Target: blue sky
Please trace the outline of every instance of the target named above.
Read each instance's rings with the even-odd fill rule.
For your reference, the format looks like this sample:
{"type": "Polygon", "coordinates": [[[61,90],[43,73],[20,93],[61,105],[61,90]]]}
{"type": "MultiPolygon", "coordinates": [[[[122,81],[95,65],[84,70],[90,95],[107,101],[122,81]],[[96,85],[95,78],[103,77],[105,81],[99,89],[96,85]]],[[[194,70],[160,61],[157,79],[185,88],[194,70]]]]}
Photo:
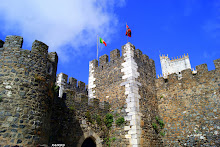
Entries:
{"type": "Polygon", "coordinates": [[[167,54],[171,57],[176,57],[188,52],[190,59],[192,68],[200,64],[207,63],[209,71],[214,69],[213,60],[220,58],[220,2],[217,0],[159,0],[155,1],[151,0],[69,0],[62,1],[54,0],[37,0],[33,1],[25,0],[0,0],[0,39],[4,41],[7,35],[18,35],[24,37],[23,49],[31,49],[31,44],[35,39],[46,43],[49,47],[49,52],[56,51],[59,57],[57,74],[61,72],[84,82],[88,84],[89,62],[96,58],[96,54],[97,34],[103,38],[107,42],[107,47],[100,45],[99,51],[99,55],[110,55],[110,51],[117,48],[121,50],[121,46],[126,44],[127,39],[125,35],[125,24],[127,22],[132,32],[132,36],[129,41],[155,61],[157,74],[161,74],[161,69],[159,57],[159,51],[163,54],[167,54]]]}

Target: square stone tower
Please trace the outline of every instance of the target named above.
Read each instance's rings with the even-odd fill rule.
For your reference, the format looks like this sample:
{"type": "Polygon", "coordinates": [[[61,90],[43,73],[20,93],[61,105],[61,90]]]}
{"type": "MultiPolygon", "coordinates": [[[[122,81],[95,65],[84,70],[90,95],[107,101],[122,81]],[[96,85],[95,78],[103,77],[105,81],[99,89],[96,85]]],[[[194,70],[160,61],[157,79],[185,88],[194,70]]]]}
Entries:
{"type": "Polygon", "coordinates": [[[160,145],[158,139],[153,131],[152,126],[152,118],[155,118],[157,112],[157,108],[155,85],[155,80],[156,76],[155,67],[154,61],[147,56],[143,54],[139,49],[135,49],[135,46],[130,43],[125,44],[127,45],[122,46],[122,56],[120,56],[120,51],[116,49],[110,52],[110,62],[108,59],[108,55],[104,55],[99,58],[99,64],[97,60],[90,61],[89,66],[89,81],[88,88],[89,102],[91,98],[96,98],[102,101],[107,101],[110,103],[112,112],[124,117],[126,122],[123,129],[113,128],[111,132],[116,132],[120,133],[119,137],[121,137],[121,143],[125,144],[129,146],[141,146],[145,145],[152,146],[156,146],[160,145]]]}

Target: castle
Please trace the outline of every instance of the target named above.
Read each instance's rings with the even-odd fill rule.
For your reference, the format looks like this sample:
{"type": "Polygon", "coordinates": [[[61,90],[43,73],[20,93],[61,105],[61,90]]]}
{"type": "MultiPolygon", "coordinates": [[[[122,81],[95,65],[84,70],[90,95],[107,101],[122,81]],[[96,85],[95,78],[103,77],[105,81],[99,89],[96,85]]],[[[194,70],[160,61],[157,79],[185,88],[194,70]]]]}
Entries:
{"type": "Polygon", "coordinates": [[[110,62],[108,55],[103,55],[97,60],[92,60],[89,64],[89,72],[88,85],[71,77],[68,79],[68,75],[61,73],[56,75],[58,57],[55,52],[48,53],[48,46],[40,41],[34,41],[31,51],[22,49],[23,38],[19,36],[7,36],[4,42],[0,40],[0,134],[0,145],[7,147],[16,145],[33,147],[39,144],[45,144],[50,146],[58,144],[68,146],[66,147],[81,146],[119,146],[123,147],[128,146],[136,147],[167,146],[219,146],[219,132],[220,128],[219,123],[220,62],[220,59],[214,60],[215,70],[209,71],[206,64],[196,65],[196,70],[192,72],[188,54],[178,59],[171,60],[165,55],[160,56],[163,76],[156,79],[155,62],[129,42],[122,47],[122,56],[120,56],[120,51],[116,49],[110,52],[110,62]]]}

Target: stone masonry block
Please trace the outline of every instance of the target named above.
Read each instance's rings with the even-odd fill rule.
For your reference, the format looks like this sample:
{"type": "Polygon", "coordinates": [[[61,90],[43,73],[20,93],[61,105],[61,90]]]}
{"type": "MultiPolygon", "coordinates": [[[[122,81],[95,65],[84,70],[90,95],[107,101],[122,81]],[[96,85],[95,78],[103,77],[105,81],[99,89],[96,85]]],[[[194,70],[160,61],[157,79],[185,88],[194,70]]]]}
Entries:
{"type": "Polygon", "coordinates": [[[98,60],[94,59],[95,60],[90,61],[90,65],[92,65],[94,66],[90,68],[93,68],[98,67],[98,60]]]}
{"type": "Polygon", "coordinates": [[[135,46],[129,42],[127,44],[122,46],[122,56],[126,56],[125,55],[127,49],[126,49],[129,45],[131,49],[131,53],[133,53],[134,55],[135,46]]]}
{"type": "Polygon", "coordinates": [[[99,58],[99,66],[102,66],[108,62],[108,55],[104,54],[106,55],[104,55],[100,57],[99,58]]]}
{"type": "Polygon", "coordinates": [[[136,49],[135,52],[136,57],[140,58],[142,54],[142,51],[140,49],[136,49]]]}
{"type": "Polygon", "coordinates": [[[198,75],[208,72],[207,64],[203,64],[196,66],[197,73],[198,75]]]}
{"type": "Polygon", "coordinates": [[[192,72],[191,69],[186,69],[182,71],[181,70],[182,76],[182,78],[188,79],[189,77],[190,79],[194,76],[192,76],[192,72]]]}
{"type": "Polygon", "coordinates": [[[48,59],[53,62],[57,64],[58,62],[58,56],[56,52],[52,52],[48,53],[48,59]]]}
{"type": "Polygon", "coordinates": [[[159,77],[161,78],[156,79],[156,87],[159,88],[164,88],[165,85],[165,81],[163,77],[159,77]]]}
{"type": "Polygon", "coordinates": [[[116,49],[110,52],[110,61],[117,60],[120,56],[120,50],[116,49]]]}
{"type": "Polygon", "coordinates": [[[4,47],[15,47],[22,48],[23,41],[23,37],[19,36],[13,36],[11,35],[6,37],[5,42],[3,46],[4,47]]]}
{"type": "Polygon", "coordinates": [[[143,62],[149,62],[149,57],[147,55],[143,54],[142,55],[143,62]]]}
{"type": "Polygon", "coordinates": [[[89,99],[89,105],[95,107],[95,108],[99,107],[100,100],[96,98],[93,98],[89,99]]]}
{"type": "Polygon", "coordinates": [[[220,68],[220,59],[216,59],[215,61],[214,59],[214,64],[216,69],[219,68],[220,68]]]}
{"type": "Polygon", "coordinates": [[[178,80],[178,77],[176,73],[172,73],[174,74],[170,74],[168,77],[168,82],[171,83],[172,83],[178,80]]]}
{"type": "Polygon", "coordinates": [[[74,87],[78,86],[77,85],[77,79],[76,79],[72,77],[70,77],[69,80],[69,84],[73,86],[74,87]]]}
{"type": "Polygon", "coordinates": [[[101,101],[99,105],[101,109],[105,109],[105,110],[109,109],[110,106],[109,102],[103,101],[102,103],[101,101]]]}
{"type": "Polygon", "coordinates": [[[40,41],[36,40],[35,40],[32,45],[32,47],[31,52],[42,55],[47,55],[48,53],[48,46],[44,43],[40,41]]]}
{"type": "Polygon", "coordinates": [[[81,81],[78,81],[78,86],[80,90],[85,90],[85,83],[81,81]]]}

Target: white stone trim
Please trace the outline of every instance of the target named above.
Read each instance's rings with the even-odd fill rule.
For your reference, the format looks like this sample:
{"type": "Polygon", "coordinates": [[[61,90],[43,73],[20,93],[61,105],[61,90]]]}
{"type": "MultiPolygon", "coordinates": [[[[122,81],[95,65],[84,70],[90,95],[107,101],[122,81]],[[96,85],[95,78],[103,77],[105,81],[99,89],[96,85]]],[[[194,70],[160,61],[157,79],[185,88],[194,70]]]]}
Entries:
{"type": "Polygon", "coordinates": [[[94,83],[96,79],[94,76],[94,68],[95,68],[93,63],[91,61],[89,64],[89,75],[88,90],[88,101],[92,98],[96,98],[95,94],[95,90],[94,89],[96,86],[94,83]]]}
{"type": "Polygon", "coordinates": [[[130,125],[124,127],[124,130],[128,131],[128,134],[125,135],[126,138],[129,138],[130,142],[130,145],[133,147],[140,146],[141,131],[140,122],[141,118],[141,114],[139,108],[139,99],[141,98],[138,92],[139,90],[138,84],[139,86],[142,84],[135,80],[135,79],[139,77],[138,68],[137,64],[134,59],[134,48],[132,48],[130,43],[128,43],[124,46],[125,52],[124,57],[125,61],[126,62],[122,63],[122,67],[121,72],[124,72],[124,74],[121,79],[125,79],[125,82],[121,83],[120,86],[125,86],[125,95],[127,95],[126,101],[127,103],[127,108],[124,110],[127,112],[127,116],[124,119],[130,122],[130,125]]]}
{"type": "Polygon", "coordinates": [[[57,78],[56,85],[59,86],[59,97],[62,98],[65,88],[67,82],[65,78],[64,77],[64,73],[61,73],[57,75],[57,78]]]}

